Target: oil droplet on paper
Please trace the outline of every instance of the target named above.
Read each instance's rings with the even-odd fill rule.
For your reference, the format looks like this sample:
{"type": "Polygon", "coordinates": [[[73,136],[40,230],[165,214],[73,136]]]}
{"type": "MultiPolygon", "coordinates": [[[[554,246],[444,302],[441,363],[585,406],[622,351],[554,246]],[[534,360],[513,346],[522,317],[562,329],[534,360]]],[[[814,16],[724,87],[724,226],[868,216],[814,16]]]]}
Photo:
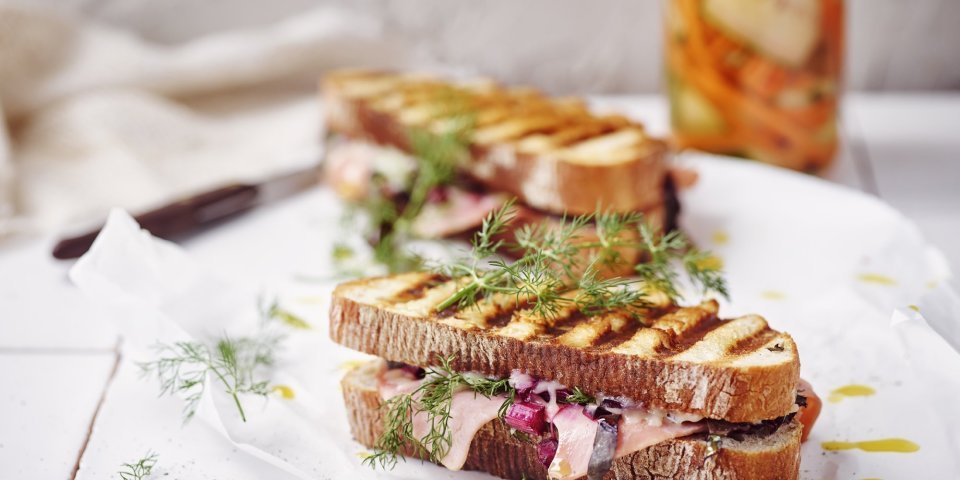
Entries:
{"type": "Polygon", "coordinates": [[[347,372],[354,370],[367,363],[367,360],[348,360],[341,363],[338,368],[342,371],[347,372]]]}
{"type": "Polygon", "coordinates": [[[294,390],[290,387],[286,385],[278,385],[273,386],[270,390],[278,394],[283,398],[287,400],[291,400],[295,398],[295,394],[294,390]]]}
{"type": "Polygon", "coordinates": [[[874,273],[863,273],[857,276],[859,280],[866,283],[870,283],[887,286],[893,286],[897,285],[896,280],[891,277],[885,275],[874,273]]]}
{"type": "Polygon", "coordinates": [[[888,438],[876,440],[851,442],[839,441],[822,442],[821,446],[824,450],[833,451],[857,449],[867,452],[911,453],[918,451],[921,447],[915,443],[905,439],[899,438],[888,438]]]}
{"type": "Polygon", "coordinates": [[[852,384],[840,387],[830,392],[828,399],[829,402],[834,403],[838,403],[845,398],[852,397],[864,397],[873,395],[877,392],[873,388],[865,385],[852,384]]]}
{"type": "Polygon", "coordinates": [[[729,236],[726,232],[721,230],[716,230],[713,234],[711,238],[713,243],[716,245],[726,245],[729,241],[729,236]]]}
{"type": "Polygon", "coordinates": [[[707,255],[700,259],[698,259],[695,263],[697,267],[704,270],[708,270],[713,269],[718,270],[722,269],[724,264],[722,258],[716,255],[707,255]]]}
{"type": "Polygon", "coordinates": [[[786,298],[786,296],[783,292],[775,290],[769,290],[761,292],[761,297],[768,300],[778,300],[776,301],[782,300],[786,298]]]}

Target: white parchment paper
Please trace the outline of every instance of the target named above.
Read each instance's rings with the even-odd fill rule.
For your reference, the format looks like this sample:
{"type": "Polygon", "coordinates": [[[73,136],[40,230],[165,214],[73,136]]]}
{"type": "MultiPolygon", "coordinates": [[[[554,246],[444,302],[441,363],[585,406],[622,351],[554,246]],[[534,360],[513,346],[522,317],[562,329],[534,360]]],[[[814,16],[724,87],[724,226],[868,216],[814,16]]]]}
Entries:
{"type": "MultiPolygon", "coordinates": [[[[951,275],[943,259],[901,215],[875,198],[813,178],[756,164],[698,155],[682,159],[700,172],[700,183],[682,194],[682,227],[701,247],[712,250],[725,262],[733,301],[722,305],[722,317],[759,312],[776,328],[791,333],[799,344],[803,375],[826,401],[820,420],[803,449],[802,479],[912,478],[922,471],[927,478],[956,478],[960,473],[960,415],[960,300],[948,284],[951,275]],[[825,452],[821,442],[873,440],[892,437],[904,438],[921,445],[916,453],[825,452]],[[875,395],[827,402],[830,391],[846,384],[864,384],[876,389],[875,395]]],[[[361,467],[359,455],[366,450],[351,440],[338,387],[344,362],[365,357],[333,344],[327,337],[326,311],[333,286],[330,264],[289,272],[289,277],[247,284],[204,269],[179,247],[148,236],[123,211],[114,211],[98,241],[70,273],[75,284],[110,315],[124,334],[124,354],[130,361],[151,359],[152,344],[190,338],[208,341],[224,333],[241,336],[255,330],[258,297],[272,295],[311,324],[311,329],[290,331],[270,383],[290,386],[296,397],[243,398],[250,421],[242,423],[230,398],[214,387],[209,390],[195,421],[208,423],[243,451],[296,478],[490,478],[478,473],[455,473],[410,460],[388,474],[361,467]]],[[[328,218],[314,226],[332,239],[337,236],[336,225],[328,218]]],[[[266,262],[273,253],[265,250],[259,259],[236,258],[236,262],[266,262]]],[[[156,390],[156,384],[144,379],[142,389],[156,390]]],[[[276,226],[261,235],[277,235],[276,226]]],[[[318,201],[316,209],[331,209],[318,201]]]]}

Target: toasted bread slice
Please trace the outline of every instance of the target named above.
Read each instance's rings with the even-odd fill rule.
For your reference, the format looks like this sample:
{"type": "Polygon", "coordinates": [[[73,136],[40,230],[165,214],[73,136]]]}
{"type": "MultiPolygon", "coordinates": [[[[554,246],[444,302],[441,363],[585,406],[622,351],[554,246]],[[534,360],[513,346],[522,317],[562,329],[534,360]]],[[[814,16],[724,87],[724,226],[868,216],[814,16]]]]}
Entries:
{"type": "Polygon", "coordinates": [[[641,125],[620,116],[601,116],[590,113],[581,100],[548,98],[531,89],[508,89],[490,82],[452,83],[421,75],[360,71],[341,71],[327,75],[322,82],[326,121],[329,130],[355,138],[361,138],[411,151],[408,133],[412,127],[440,134],[451,127],[451,119],[468,111],[476,125],[471,133],[471,159],[463,165],[466,172],[492,190],[508,192],[534,208],[558,214],[586,214],[600,209],[619,212],[643,211],[663,203],[667,148],[665,143],[648,136],[641,125]]]}
{"type": "Polygon", "coordinates": [[[347,347],[395,361],[423,366],[436,365],[439,357],[453,356],[452,367],[459,371],[474,371],[493,377],[505,377],[515,370],[595,393],[630,398],[647,406],[735,422],[752,422],[784,416],[793,410],[799,377],[799,361],[795,343],[789,335],[771,330],[764,319],[755,315],[720,321],[716,301],[708,301],[698,306],[678,308],[663,296],[651,296],[652,306],[642,311],[639,319],[617,312],[591,317],[569,308],[550,319],[535,315],[513,296],[495,296],[463,311],[448,310],[438,313],[435,308],[458,289],[458,283],[429,273],[411,273],[345,282],[334,290],[330,315],[330,338],[347,347]]]}
{"type": "MultiPolygon", "coordinates": [[[[673,439],[616,459],[604,479],[609,480],[657,479],[754,479],[787,480],[799,478],[801,425],[794,420],[768,435],[746,435],[742,439],[722,438],[720,451],[708,458],[708,445],[703,434],[673,439]]],[[[483,471],[499,477],[510,479],[547,480],[547,470],[538,460],[535,446],[512,435],[506,425],[499,420],[494,420],[482,427],[473,439],[464,469],[483,471]]],[[[382,367],[382,362],[376,359],[346,374],[341,383],[351,429],[356,441],[372,449],[383,430],[383,411],[377,385],[377,374],[382,367]]]]}

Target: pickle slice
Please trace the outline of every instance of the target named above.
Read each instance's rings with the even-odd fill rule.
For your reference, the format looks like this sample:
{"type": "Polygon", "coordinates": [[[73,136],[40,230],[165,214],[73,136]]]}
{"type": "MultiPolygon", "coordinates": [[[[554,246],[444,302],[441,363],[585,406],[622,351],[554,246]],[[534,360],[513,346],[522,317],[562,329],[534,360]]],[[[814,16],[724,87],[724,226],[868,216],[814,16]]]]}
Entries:
{"type": "Polygon", "coordinates": [[[821,0],[704,0],[703,5],[705,19],[733,39],[741,41],[761,54],[789,67],[800,67],[808,60],[817,43],[820,34],[821,0]]]}

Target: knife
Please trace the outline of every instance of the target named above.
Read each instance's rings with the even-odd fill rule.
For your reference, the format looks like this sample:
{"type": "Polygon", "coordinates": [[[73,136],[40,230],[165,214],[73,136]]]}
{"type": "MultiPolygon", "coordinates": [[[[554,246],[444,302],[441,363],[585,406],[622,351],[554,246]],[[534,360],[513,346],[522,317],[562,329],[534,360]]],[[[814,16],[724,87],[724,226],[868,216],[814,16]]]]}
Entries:
{"type": "MultiPolygon", "coordinates": [[[[321,166],[317,164],[310,167],[282,174],[259,183],[235,183],[200,193],[140,214],[134,217],[142,227],[155,236],[169,240],[214,224],[219,221],[232,217],[260,205],[288,197],[317,184],[320,179],[321,166]]],[[[103,226],[82,234],[62,239],[53,247],[52,256],[58,259],[70,259],[77,258],[84,254],[90,247],[103,226]]]]}

